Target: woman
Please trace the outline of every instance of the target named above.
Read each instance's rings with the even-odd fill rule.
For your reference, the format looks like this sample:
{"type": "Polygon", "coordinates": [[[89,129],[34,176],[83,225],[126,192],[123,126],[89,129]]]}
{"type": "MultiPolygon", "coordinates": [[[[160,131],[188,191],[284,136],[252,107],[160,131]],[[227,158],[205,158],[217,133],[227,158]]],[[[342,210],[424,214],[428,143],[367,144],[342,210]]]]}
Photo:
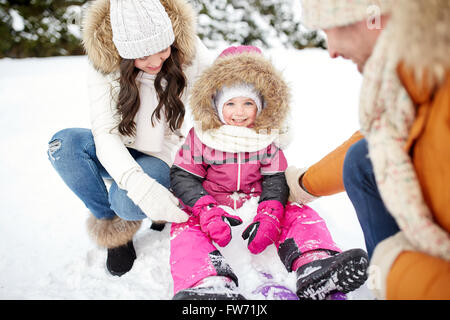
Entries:
{"type": "Polygon", "coordinates": [[[195,35],[195,16],[192,8],[183,0],[148,0],[136,2],[121,0],[95,0],[87,11],[83,29],[83,43],[90,62],[88,79],[92,129],[69,128],[56,133],[49,143],[49,158],[54,168],[73,192],[81,199],[92,214],[88,220],[88,231],[98,245],[108,249],[107,268],[111,274],[121,276],[132,268],[136,255],[132,240],[143,219],[148,217],[154,221],[184,222],[188,216],[178,208],[178,201],[168,190],[170,182],[169,174],[175,151],[183,139],[185,104],[192,83],[200,72],[213,61],[207,50],[195,35]],[[112,182],[108,191],[104,179],[112,182]]]}

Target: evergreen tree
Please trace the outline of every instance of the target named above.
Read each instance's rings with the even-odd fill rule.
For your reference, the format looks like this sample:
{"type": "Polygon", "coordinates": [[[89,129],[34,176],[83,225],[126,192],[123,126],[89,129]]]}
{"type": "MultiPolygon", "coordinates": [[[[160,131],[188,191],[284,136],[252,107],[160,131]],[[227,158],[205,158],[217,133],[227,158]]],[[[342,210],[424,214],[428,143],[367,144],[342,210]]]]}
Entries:
{"type": "Polygon", "coordinates": [[[223,44],[236,44],[253,45],[265,47],[272,47],[281,46],[302,49],[308,47],[317,47],[326,48],[325,39],[315,31],[309,31],[301,25],[299,16],[300,8],[297,0],[192,0],[199,14],[198,31],[200,37],[208,47],[216,47],[223,44]]]}
{"type": "Polygon", "coordinates": [[[19,58],[33,56],[38,57],[62,55],[72,55],[83,54],[83,50],[80,42],[79,29],[79,21],[81,18],[81,7],[87,0],[33,0],[29,1],[21,0],[14,0],[10,1],[0,0],[0,37],[1,41],[0,50],[0,57],[6,56],[19,58]]]}
{"type": "MultiPolygon", "coordinates": [[[[234,44],[250,44],[262,47],[275,47],[280,46],[301,49],[308,47],[320,47],[325,48],[325,42],[322,36],[316,32],[310,32],[301,25],[298,15],[300,11],[298,0],[189,0],[198,11],[198,34],[208,48],[213,48],[234,44]]],[[[38,57],[64,55],[78,55],[84,53],[81,43],[81,37],[80,30],[81,26],[82,10],[86,7],[88,0],[0,0],[0,58],[5,56],[18,58],[34,56],[38,57]]]]}

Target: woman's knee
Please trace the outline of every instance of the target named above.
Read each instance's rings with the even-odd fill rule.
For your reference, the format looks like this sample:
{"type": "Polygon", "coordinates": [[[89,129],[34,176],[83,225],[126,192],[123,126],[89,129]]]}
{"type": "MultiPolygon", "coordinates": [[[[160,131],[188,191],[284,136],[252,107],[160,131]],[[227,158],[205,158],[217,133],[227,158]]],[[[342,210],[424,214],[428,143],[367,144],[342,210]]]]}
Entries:
{"type": "Polygon", "coordinates": [[[93,141],[92,133],[89,129],[75,128],[68,128],[60,131],[53,135],[48,144],[48,156],[50,161],[54,162],[61,159],[61,158],[69,155],[73,155],[74,150],[81,150],[90,142],[88,141],[93,141]]]}

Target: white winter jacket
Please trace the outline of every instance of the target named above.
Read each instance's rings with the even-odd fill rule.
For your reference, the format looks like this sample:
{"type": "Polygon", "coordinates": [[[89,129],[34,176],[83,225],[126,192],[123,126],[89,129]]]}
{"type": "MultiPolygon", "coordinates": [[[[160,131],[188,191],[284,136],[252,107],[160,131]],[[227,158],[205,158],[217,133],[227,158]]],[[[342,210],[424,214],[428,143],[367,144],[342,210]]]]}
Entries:
{"type": "MultiPolygon", "coordinates": [[[[90,65],[88,75],[91,127],[96,147],[96,151],[98,159],[121,189],[128,190],[133,187],[127,183],[137,179],[129,179],[130,175],[144,174],[139,165],[130,154],[127,148],[131,148],[156,157],[162,160],[171,166],[176,151],[184,138],[172,133],[165,121],[160,124],[164,126],[163,134],[144,137],[138,136],[141,131],[137,130],[137,136],[133,137],[120,135],[117,128],[121,118],[117,114],[116,100],[119,92],[119,71],[105,75],[90,65]],[[134,143],[139,139],[139,144],[134,143]]],[[[182,97],[183,102],[188,109],[188,99],[192,86],[203,70],[213,62],[213,56],[197,37],[196,42],[196,54],[192,64],[183,70],[187,80],[187,86],[182,97]]],[[[141,97],[141,101],[152,99],[157,104],[157,93],[148,77],[145,85],[150,87],[145,91],[151,93],[154,97],[141,97]]],[[[143,121],[139,112],[135,118],[136,126],[139,127],[139,121],[143,121]]],[[[185,135],[187,129],[184,125],[180,132],[185,135]]],[[[145,118],[148,124],[149,119],[145,118]]]]}
{"type": "MultiPolygon", "coordinates": [[[[136,137],[127,137],[119,134],[118,125],[121,119],[117,114],[116,101],[120,90],[118,81],[121,58],[114,44],[110,20],[110,0],[92,0],[83,18],[83,44],[91,64],[88,75],[89,94],[91,114],[91,127],[95,142],[98,159],[121,189],[126,190],[128,197],[152,220],[161,220],[173,222],[185,222],[189,217],[178,206],[178,200],[166,189],[145,173],[126,148],[133,148],[144,153],[155,156],[171,165],[173,156],[181,139],[170,132],[163,118],[152,128],[151,123],[151,115],[158,102],[152,77],[142,73],[137,78],[141,101],[140,107],[135,118],[136,126],[136,137]]],[[[190,110],[187,104],[192,85],[203,70],[212,63],[213,58],[206,48],[196,36],[196,12],[187,0],[160,0],[171,20],[175,36],[174,44],[179,52],[187,82],[182,99],[187,110],[190,110]]]]}

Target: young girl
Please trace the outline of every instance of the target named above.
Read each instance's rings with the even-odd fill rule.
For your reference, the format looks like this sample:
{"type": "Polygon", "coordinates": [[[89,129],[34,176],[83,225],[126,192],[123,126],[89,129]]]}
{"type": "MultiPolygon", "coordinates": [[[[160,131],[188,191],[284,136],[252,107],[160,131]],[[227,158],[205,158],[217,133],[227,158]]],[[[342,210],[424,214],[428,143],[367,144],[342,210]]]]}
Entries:
{"type": "Polygon", "coordinates": [[[171,188],[191,217],[186,223],[172,223],[171,236],[171,271],[174,282],[174,299],[244,299],[236,290],[238,279],[212,242],[224,248],[231,240],[231,226],[243,223],[239,216],[228,214],[221,205],[237,209],[251,197],[259,197],[259,204],[253,221],[243,232],[242,237],[248,240],[248,248],[254,255],[264,251],[267,246],[275,243],[280,258],[287,270],[297,272],[297,295],[301,298],[322,299],[334,291],[349,292],[359,287],[366,279],[367,255],[362,249],[355,249],[343,252],[334,243],[323,219],[310,207],[288,202],[289,191],[284,174],[287,162],[281,148],[286,141],[287,132],[284,124],[288,114],[289,95],[287,86],[280,75],[255,47],[242,46],[227,48],[195,84],[191,101],[195,123],[178,153],[171,171],[171,188]]]}
{"type": "Polygon", "coordinates": [[[92,214],[88,220],[88,231],[98,245],[108,249],[106,266],[111,274],[120,276],[130,270],[136,257],[132,239],[139,228],[142,220],[148,217],[153,221],[187,221],[187,215],[178,208],[178,200],[167,190],[170,182],[169,174],[175,153],[182,141],[182,126],[185,113],[184,104],[193,81],[202,70],[211,63],[212,59],[207,50],[195,35],[195,17],[193,9],[183,0],[146,0],[140,1],[118,0],[94,0],[88,10],[83,27],[83,41],[90,62],[88,79],[92,129],[69,128],[56,133],[50,141],[48,154],[52,165],[70,189],[81,199],[92,214]],[[103,179],[113,182],[108,189],[103,179]]]}

